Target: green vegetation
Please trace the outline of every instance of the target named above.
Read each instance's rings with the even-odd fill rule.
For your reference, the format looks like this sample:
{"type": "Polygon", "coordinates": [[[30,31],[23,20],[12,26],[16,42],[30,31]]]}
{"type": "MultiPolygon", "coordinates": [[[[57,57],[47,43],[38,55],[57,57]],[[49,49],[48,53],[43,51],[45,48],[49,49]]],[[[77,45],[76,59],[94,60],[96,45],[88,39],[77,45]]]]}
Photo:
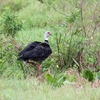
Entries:
{"type": "Polygon", "coordinates": [[[17,13],[12,13],[9,8],[5,8],[5,10],[3,12],[1,19],[1,27],[2,31],[1,29],[2,32],[1,33],[5,34],[5,35],[14,37],[18,30],[19,31],[20,31],[22,27],[22,22],[19,21],[17,17],[19,17],[15,14],[17,13]]]}
{"type": "MultiPolygon", "coordinates": [[[[98,0],[59,0],[25,0],[27,1],[21,0],[0,0],[0,76],[1,78],[0,89],[2,89],[3,93],[0,93],[0,100],[12,100],[10,99],[19,100],[23,100],[27,99],[32,100],[33,97],[36,100],[44,98],[43,100],[47,98],[51,100],[59,99],[61,100],[66,99],[70,99],[72,100],[76,98],[78,100],[82,99],[98,100],[100,99],[100,92],[98,88],[94,89],[88,85],[89,83],[93,84],[97,81],[99,85],[100,77],[100,26],[100,1],[98,0]],[[36,40],[40,41],[44,41],[43,33],[48,30],[52,33],[52,37],[50,37],[49,42],[53,52],[51,56],[43,62],[41,69],[41,76],[38,78],[42,81],[40,82],[34,79],[36,72],[36,66],[32,66],[28,64],[26,65],[19,61],[17,61],[17,56],[19,51],[21,50],[29,43],[36,40]],[[71,87],[73,83],[80,85],[84,88],[78,90],[78,93],[76,88],[71,87]],[[24,97],[20,98],[20,93],[24,97]],[[39,93],[39,97],[35,96],[39,93]],[[60,98],[63,95],[64,93],[64,97],[60,98]],[[34,89],[32,91],[32,85],[34,89]],[[24,90],[26,90],[24,94],[24,90]],[[55,96],[51,95],[54,94],[55,96]],[[73,96],[69,95],[72,94],[73,96]],[[86,94],[89,93],[89,95],[86,94]]],[[[96,87],[100,87],[100,84],[99,86],[96,87]]]]}
{"type": "Polygon", "coordinates": [[[67,85],[62,87],[58,89],[51,89],[53,88],[45,83],[38,82],[38,81],[34,79],[35,80],[28,78],[30,79],[22,80],[11,80],[13,79],[8,80],[0,79],[0,99],[3,100],[34,100],[32,99],[37,100],[67,100],[65,99],[71,100],[75,100],[73,99],[80,100],[99,100],[100,98],[100,90],[99,88],[95,89],[94,89],[89,86],[84,87],[86,88],[73,88],[73,86],[71,86],[67,85]]]}

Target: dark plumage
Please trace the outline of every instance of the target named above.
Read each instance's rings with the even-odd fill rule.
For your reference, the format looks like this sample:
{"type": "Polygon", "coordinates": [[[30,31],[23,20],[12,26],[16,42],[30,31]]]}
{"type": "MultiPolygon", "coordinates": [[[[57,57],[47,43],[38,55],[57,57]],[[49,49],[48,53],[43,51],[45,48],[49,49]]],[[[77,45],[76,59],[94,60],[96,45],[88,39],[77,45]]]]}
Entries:
{"type": "MultiPolygon", "coordinates": [[[[46,31],[44,35],[45,41],[46,42],[41,43],[43,42],[40,42],[36,41],[29,44],[18,54],[19,58],[18,56],[18,60],[22,61],[27,62],[30,60],[32,60],[39,63],[38,70],[39,72],[40,68],[40,65],[45,59],[49,57],[49,56],[52,52],[52,51],[49,45],[48,38],[51,34],[49,34],[51,33],[47,31],[47,33],[46,31]]],[[[38,73],[37,77],[39,75],[38,73]]]]}
{"type": "Polygon", "coordinates": [[[20,52],[18,56],[19,56],[18,60],[24,61],[31,60],[41,63],[43,62],[41,61],[44,61],[52,52],[51,48],[50,48],[49,44],[48,44],[45,42],[43,43],[35,41],[35,42],[30,43],[32,44],[27,45],[27,47],[23,50],[20,52]]]}

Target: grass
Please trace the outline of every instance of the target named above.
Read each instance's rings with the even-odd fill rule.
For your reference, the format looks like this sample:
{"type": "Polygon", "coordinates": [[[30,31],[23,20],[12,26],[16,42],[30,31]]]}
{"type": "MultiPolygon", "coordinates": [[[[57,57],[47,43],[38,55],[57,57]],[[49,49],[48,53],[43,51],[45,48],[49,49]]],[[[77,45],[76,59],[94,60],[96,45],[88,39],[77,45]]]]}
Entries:
{"type": "Polygon", "coordinates": [[[25,7],[18,12],[19,17],[24,20],[27,27],[25,27],[29,29],[30,28],[36,27],[41,28],[45,28],[46,26],[50,26],[49,27],[61,22],[62,18],[66,17],[56,12],[55,11],[44,4],[42,4],[38,1],[34,0],[35,1],[30,2],[28,6],[26,7],[25,7]]]}
{"type": "Polygon", "coordinates": [[[44,32],[47,30],[51,30],[51,29],[47,27],[45,28],[36,28],[24,30],[18,33],[18,37],[17,35],[16,40],[18,40],[20,42],[24,42],[26,44],[25,42],[28,41],[28,42],[37,41],[44,41],[44,32]],[[40,39],[40,37],[41,37],[41,38],[40,39]]]}
{"type": "Polygon", "coordinates": [[[53,89],[52,87],[44,82],[44,83],[39,82],[37,79],[36,79],[29,78],[24,80],[10,79],[11,80],[5,79],[0,79],[0,100],[100,100],[100,89],[98,88],[91,88],[90,85],[87,84],[85,87],[81,88],[75,88],[70,85],[63,86],[60,88],[53,89]]]}

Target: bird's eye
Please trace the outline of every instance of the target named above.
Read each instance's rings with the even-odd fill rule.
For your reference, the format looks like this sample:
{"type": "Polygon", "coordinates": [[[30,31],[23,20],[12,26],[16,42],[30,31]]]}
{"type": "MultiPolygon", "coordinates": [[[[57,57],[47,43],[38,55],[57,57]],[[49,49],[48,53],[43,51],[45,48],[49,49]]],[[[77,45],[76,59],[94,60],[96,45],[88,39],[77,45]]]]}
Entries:
{"type": "Polygon", "coordinates": [[[49,31],[48,33],[50,35],[51,35],[49,31]]]}

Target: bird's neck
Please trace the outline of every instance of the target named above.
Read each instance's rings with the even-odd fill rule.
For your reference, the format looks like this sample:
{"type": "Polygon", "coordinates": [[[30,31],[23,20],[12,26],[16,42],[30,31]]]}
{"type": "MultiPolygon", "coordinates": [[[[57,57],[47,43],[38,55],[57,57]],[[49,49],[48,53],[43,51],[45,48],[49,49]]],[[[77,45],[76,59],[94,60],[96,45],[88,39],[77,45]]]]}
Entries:
{"type": "Polygon", "coordinates": [[[48,44],[49,44],[48,40],[43,41],[48,44]]]}
{"type": "Polygon", "coordinates": [[[48,44],[48,38],[45,34],[44,37],[45,42],[44,40],[44,42],[48,44]]]}
{"type": "Polygon", "coordinates": [[[48,41],[48,38],[45,34],[44,39],[48,41]]]}

